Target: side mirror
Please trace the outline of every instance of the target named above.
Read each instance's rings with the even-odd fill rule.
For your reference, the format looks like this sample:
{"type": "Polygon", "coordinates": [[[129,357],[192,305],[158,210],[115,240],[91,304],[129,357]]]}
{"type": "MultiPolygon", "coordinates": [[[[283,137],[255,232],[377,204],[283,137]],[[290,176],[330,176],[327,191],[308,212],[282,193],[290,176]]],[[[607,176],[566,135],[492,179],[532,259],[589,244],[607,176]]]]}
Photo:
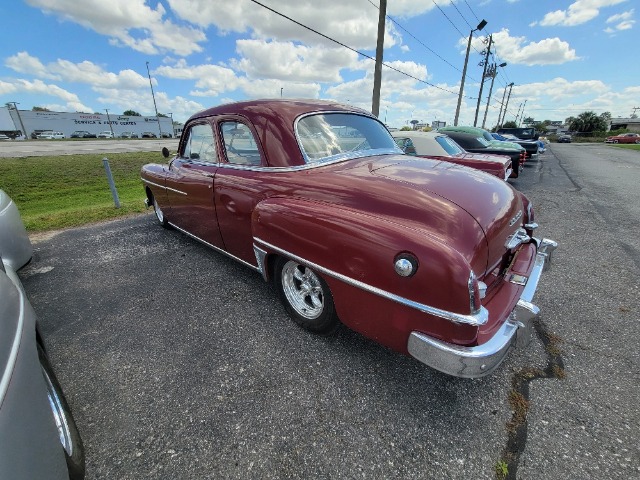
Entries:
{"type": "Polygon", "coordinates": [[[163,147],[162,150],[162,154],[164,158],[169,158],[170,156],[170,152],[167,147],[163,147]]]}

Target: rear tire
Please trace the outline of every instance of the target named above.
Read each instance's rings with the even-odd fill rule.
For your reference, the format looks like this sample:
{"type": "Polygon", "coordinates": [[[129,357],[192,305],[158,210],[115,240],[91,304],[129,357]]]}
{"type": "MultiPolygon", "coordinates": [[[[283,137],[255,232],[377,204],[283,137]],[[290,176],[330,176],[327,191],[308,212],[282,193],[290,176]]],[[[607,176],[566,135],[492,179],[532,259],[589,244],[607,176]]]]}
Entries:
{"type": "Polygon", "coordinates": [[[336,313],[332,295],[326,282],[310,268],[295,261],[280,257],[276,262],[275,267],[274,283],[280,299],[291,318],[299,325],[309,331],[317,334],[328,335],[332,333],[339,327],[340,323],[336,313]]]}
{"type": "Polygon", "coordinates": [[[54,420],[60,437],[60,441],[64,451],[70,479],[73,480],[82,480],[85,476],[85,464],[84,451],[81,439],[70,409],[67,403],[62,390],[42,346],[38,344],[38,353],[47,391],[47,396],[54,420]]]}

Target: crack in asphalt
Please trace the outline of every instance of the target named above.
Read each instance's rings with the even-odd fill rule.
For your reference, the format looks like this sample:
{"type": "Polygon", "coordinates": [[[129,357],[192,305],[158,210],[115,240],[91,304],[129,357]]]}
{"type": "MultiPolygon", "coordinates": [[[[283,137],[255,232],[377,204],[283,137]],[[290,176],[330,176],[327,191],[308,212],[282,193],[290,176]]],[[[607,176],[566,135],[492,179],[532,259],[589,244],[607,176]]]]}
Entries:
{"type": "Polygon", "coordinates": [[[507,423],[508,439],[500,461],[507,465],[507,475],[495,474],[499,480],[513,480],[517,479],[517,473],[520,457],[526,447],[528,430],[528,420],[527,416],[530,404],[530,385],[533,381],[543,379],[565,379],[564,363],[559,345],[562,341],[559,337],[549,332],[548,328],[542,320],[538,319],[534,323],[536,334],[543,344],[548,358],[547,364],[544,370],[529,367],[521,369],[512,378],[512,387],[509,393],[509,403],[513,411],[511,420],[507,423]]]}

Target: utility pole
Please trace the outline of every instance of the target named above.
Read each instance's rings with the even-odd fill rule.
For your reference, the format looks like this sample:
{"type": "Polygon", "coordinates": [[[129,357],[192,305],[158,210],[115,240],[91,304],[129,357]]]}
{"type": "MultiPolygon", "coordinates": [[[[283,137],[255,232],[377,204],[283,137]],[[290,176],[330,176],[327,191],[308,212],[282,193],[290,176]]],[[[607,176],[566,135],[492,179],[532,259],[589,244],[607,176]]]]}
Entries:
{"type": "Polygon", "coordinates": [[[7,102],[7,104],[13,104],[13,107],[16,112],[20,125],[22,129],[22,136],[23,134],[26,141],[27,137],[27,133],[18,110],[17,105],[20,102],[7,102]]]}
{"type": "Polygon", "coordinates": [[[113,138],[115,138],[115,135],[112,126],[109,114],[109,110],[107,109],[105,109],[106,113],[107,113],[108,121],[111,133],[112,133],[113,138]]]}
{"type": "Polygon", "coordinates": [[[379,21],[378,25],[376,55],[374,74],[374,82],[372,104],[372,114],[379,117],[381,81],[382,69],[383,53],[385,30],[387,0],[380,0],[379,13],[379,21]]]}
{"type": "Polygon", "coordinates": [[[499,123],[501,127],[502,126],[506,117],[508,104],[510,99],[512,88],[514,85],[513,81],[512,83],[509,84],[509,93],[507,97],[507,100],[505,105],[504,110],[502,117],[502,121],[499,123]]]}
{"type": "Polygon", "coordinates": [[[527,99],[526,99],[523,104],[522,113],[521,112],[520,123],[519,122],[518,127],[520,127],[524,118],[524,113],[527,101],[527,99]]]}
{"type": "Polygon", "coordinates": [[[478,126],[477,125],[478,116],[482,95],[483,87],[489,61],[489,57],[491,52],[492,40],[492,35],[489,36],[488,46],[485,52],[485,58],[482,63],[484,67],[482,76],[476,109],[474,121],[474,127],[478,126]]]}
{"type": "Polygon", "coordinates": [[[497,72],[497,68],[504,67],[508,64],[505,62],[497,66],[495,63],[492,65],[490,74],[492,79],[486,106],[483,120],[482,127],[484,130],[486,122],[488,110],[491,98],[494,83],[497,72]]]}
{"type": "Polygon", "coordinates": [[[497,124],[496,124],[498,128],[502,125],[500,123],[503,110],[503,108],[505,105],[505,100],[507,88],[506,87],[510,87],[514,84],[512,83],[506,86],[505,86],[503,93],[503,98],[500,107],[497,124]]]}
{"type": "Polygon", "coordinates": [[[149,70],[149,63],[147,60],[146,65],[151,90],[154,106],[154,108],[158,125],[160,136],[161,139],[162,137],[162,133],[159,116],[158,117],[158,112],[154,93],[152,85],[152,83],[149,70]]]}
{"type": "Polygon", "coordinates": [[[463,69],[456,110],[454,121],[454,126],[457,126],[459,117],[461,104],[463,93],[466,76],[467,67],[468,61],[472,38],[473,32],[482,30],[486,26],[487,22],[484,20],[482,20],[475,29],[472,29],[469,36],[464,65],[463,69]]]}

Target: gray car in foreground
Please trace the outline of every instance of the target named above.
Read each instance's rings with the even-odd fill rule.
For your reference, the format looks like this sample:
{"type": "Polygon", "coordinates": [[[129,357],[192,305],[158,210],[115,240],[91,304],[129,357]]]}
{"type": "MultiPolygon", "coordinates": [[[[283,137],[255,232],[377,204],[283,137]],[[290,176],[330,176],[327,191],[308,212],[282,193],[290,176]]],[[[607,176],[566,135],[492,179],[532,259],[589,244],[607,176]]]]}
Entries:
{"type": "Polygon", "coordinates": [[[38,331],[35,313],[28,300],[17,273],[31,258],[33,250],[17,208],[11,199],[4,191],[0,191],[0,478],[15,479],[33,479],[37,478],[58,479],[83,479],[85,470],[83,447],[72,415],[46,355],[44,345],[38,331]]]}

